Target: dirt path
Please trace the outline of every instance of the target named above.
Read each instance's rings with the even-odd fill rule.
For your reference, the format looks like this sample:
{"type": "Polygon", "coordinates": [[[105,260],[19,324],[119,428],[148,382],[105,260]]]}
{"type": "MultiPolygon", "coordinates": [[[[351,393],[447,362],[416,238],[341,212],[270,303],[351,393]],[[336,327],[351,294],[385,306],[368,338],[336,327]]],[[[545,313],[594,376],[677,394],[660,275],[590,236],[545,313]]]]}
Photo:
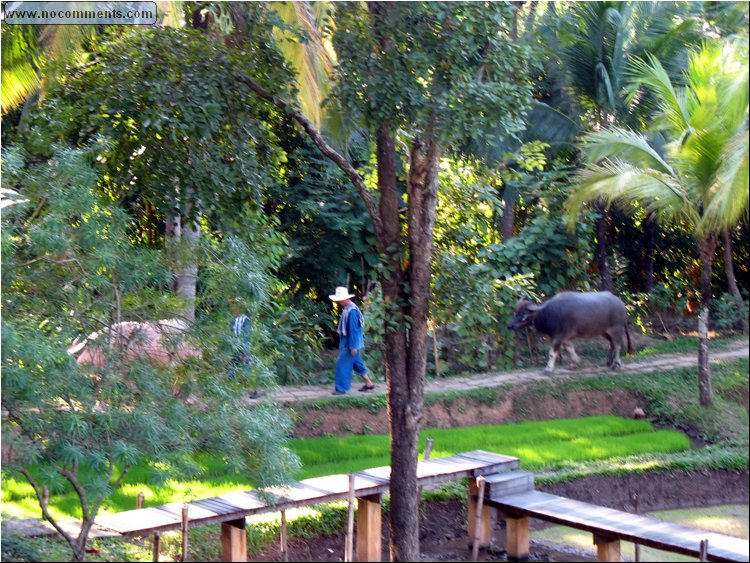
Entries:
{"type": "MultiPolygon", "coordinates": [[[[495,387],[510,383],[520,383],[571,376],[580,377],[589,377],[608,374],[646,373],[695,366],[697,362],[697,354],[692,352],[650,356],[627,364],[618,372],[612,372],[605,367],[587,367],[576,370],[558,368],[553,375],[546,375],[542,373],[543,366],[530,369],[485,373],[467,377],[456,377],[427,381],[425,388],[426,393],[453,391],[466,391],[482,388],[495,387]]],[[[331,397],[332,382],[330,386],[283,386],[269,393],[276,402],[286,403],[331,397]]],[[[722,350],[711,351],[710,358],[712,362],[736,360],[750,355],[750,347],[748,342],[738,341],[730,344],[722,350]]],[[[384,395],[387,387],[381,383],[376,385],[376,389],[367,393],[384,395]]],[[[353,380],[352,390],[358,388],[358,382],[353,380]]],[[[253,404],[256,400],[248,399],[248,403],[253,404]]],[[[365,395],[354,391],[352,395],[365,395]]]]}

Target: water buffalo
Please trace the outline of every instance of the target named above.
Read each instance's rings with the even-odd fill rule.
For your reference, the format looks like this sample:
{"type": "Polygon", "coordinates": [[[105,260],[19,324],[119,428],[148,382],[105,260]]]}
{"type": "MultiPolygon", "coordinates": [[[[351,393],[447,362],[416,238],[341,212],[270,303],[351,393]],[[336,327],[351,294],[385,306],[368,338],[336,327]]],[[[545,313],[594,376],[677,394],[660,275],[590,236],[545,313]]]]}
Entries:
{"type": "Polygon", "coordinates": [[[518,330],[532,323],[538,331],[551,337],[552,345],[549,354],[549,360],[544,372],[549,374],[554,370],[555,362],[563,346],[569,353],[574,367],[579,366],[579,358],[574,349],[572,340],[579,337],[588,338],[602,336],[610,342],[607,365],[614,370],[621,368],[620,352],[623,342],[623,336],[627,337],[628,353],[633,352],[630,336],[627,325],[626,310],[622,301],[607,290],[603,292],[562,292],[541,304],[536,304],[523,297],[515,306],[513,317],[507,328],[518,330]]]}
{"type": "Polygon", "coordinates": [[[187,323],[178,319],[168,319],[155,321],[139,322],[126,321],[114,324],[100,331],[94,332],[81,341],[77,339],[68,350],[68,354],[76,356],[76,362],[80,365],[89,365],[99,369],[105,366],[108,351],[117,350],[121,352],[125,360],[145,359],[158,366],[165,366],[192,357],[200,357],[200,352],[186,342],[183,335],[188,329],[187,323]]]}

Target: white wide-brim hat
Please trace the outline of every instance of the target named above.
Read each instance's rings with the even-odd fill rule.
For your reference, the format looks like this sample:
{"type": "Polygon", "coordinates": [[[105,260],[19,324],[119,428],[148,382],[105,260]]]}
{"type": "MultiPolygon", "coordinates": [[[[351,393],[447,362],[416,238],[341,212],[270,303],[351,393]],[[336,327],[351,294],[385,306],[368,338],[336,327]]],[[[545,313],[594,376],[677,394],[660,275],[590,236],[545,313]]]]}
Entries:
{"type": "Polygon", "coordinates": [[[354,297],[354,295],[349,293],[347,287],[336,287],[335,294],[333,295],[329,295],[329,299],[335,302],[350,299],[354,297]]]}

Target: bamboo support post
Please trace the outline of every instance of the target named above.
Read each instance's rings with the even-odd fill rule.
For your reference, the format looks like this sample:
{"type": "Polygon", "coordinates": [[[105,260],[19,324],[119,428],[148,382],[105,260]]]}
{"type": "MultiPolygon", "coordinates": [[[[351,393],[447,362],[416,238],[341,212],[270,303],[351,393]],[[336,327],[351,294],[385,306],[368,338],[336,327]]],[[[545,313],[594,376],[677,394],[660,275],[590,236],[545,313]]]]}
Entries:
{"type": "Polygon", "coordinates": [[[480,538],[482,527],[482,517],[484,498],[485,485],[486,481],[483,476],[479,476],[476,480],[477,488],[476,519],[474,529],[474,536],[472,539],[472,552],[470,561],[476,562],[478,558],[478,554],[480,543],[480,538]]]}
{"type": "Polygon", "coordinates": [[[189,505],[186,503],[184,503],[182,509],[182,523],[181,527],[182,533],[182,542],[181,561],[188,561],[188,513],[189,505]]]}
{"type": "MultiPolygon", "coordinates": [[[[433,439],[428,437],[427,439],[423,456],[423,461],[429,460],[431,452],[433,445],[433,439]]],[[[422,502],[421,501],[423,488],[420,484],[418,487],[418,501],[422,502]]]]}
{"type": "Polygon", "coordinates": [[[355,478],[353,474],[349,474],[348,513],[347,532],[345,546],[345,553],[344,562],[352,562],[353,558],[353,546],[354,524],[354,497],[355,489],[354,484],[355,478]]]}
{"type": "MultiPolygon", "coordinates": [[[[636,491],[632,496],[634,502],[635,514],[640,514],[640,496],[636,491]]],[[[634,545],[634,550],[635,562],[638,563],[641,561],[641,548],[640,544],[636,543],[634,545]]]]}
{"type": "Polygon", "coordinates": [[[288,562],[289,558],[287,543],[287,526],[286,511],[281,511],[281,535],[280,539],[281,555],[281,562],[288,562]]]}
{"type": "Polygon", "coordinates": [[[160,539],[161,535],[158,531],[153,535],[152,558],[152,562],[158,563],[160,555],[160,539]]]}
{"type": "Polygon", "coordinates": [[[423,460],[429,460],[430,458],[431,452],[433,445],[433,439],[428,437],[426,441],[425,449],[424,451],[423,460]]]}
{"type": "Polygon", "coordinates": [[[493,509],[483,503],[483,494],[479,495],[478,486],[479,484],[477,479],[468,479],[468,547],[472,550],[475,537],[479,537],[479,543],[480,547],[484,547],[489,546],[492,533],[492,521],[493,509]],[[482,498],[482,504],[479,505],[479,498],[482,498]]]}
{"type": "Polygon", "coordinates": [[[433,340],[433,348],[435,372],[435,377],[438,378],[440,377],[439,354],[439,349],[437,335],[437,326],[435,325],[432,332],[433,340]]]}

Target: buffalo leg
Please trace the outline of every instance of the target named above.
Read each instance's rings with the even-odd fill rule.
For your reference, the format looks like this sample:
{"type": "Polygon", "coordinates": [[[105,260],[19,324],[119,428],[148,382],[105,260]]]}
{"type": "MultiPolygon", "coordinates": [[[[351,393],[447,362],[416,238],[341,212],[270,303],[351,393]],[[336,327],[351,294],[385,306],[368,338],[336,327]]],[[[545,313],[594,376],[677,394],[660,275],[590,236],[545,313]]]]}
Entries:
{"type": "Polygon", "coordinates": [[[614,367],[614,344],[613,339],[606,332],[603,336],[609,343],[610,347],[607,354],[607,367],[612,368],[614,367]]]}
{"type": "Polygon", "coordinates": [[[618,334],[612,335],[607,333],[603,336],[610,342],[610,349],[608,353],[608,361],[607,365],[613,370],[619,370],[622,366],[620,357],[620,353],[622,346],[622,335],[618,334]]]}
{"type": "Polygon", "coordinates": [[[554,370],[555,362],[557,358],[560,354],[560,342],[554,342],[550,350],[548,363],[544,371],[545,374],[551,374],[554,370]]]}
{"type": "Polygon", "coordinates": [[[575,350],[572,341],[568,341],[563,345],[569,354],[571,359],[571,367],[576,368],[580,367],[580,359],[575,350]]]}
{"type": "Polygon", "coordinates": [[[614,361],[611,367],[614,370],[618,370],[622,368],[622,363],[620,358],[621,344],[614,344],[614,361]]]}

